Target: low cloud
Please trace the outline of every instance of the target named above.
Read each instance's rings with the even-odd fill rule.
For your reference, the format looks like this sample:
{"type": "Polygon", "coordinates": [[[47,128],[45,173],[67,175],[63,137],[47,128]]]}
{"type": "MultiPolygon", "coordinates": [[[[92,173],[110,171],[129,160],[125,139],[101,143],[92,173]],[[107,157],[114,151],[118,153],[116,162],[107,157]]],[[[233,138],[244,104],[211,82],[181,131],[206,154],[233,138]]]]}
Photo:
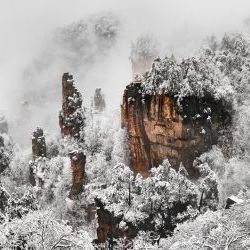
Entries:
{"type": "Polygon", "coordinates": [[[32,130],[39,125],[51,134],[59,132],[58,115],[61,103],[61,76],[63,72],[69,71],[74,74],[79,88],[87,106],[95,88],[101,87],[106,95],[108,107],[112,109],[119,108],[123,89],[131,79],[131,66],[129,60],[131,41],[135,39],[142,34],[149,33],[154,35],[161,45],[161,55],[175,54],[179,56],[191,55],[197,51],[205,37],[213,34],[219,37],[226,32],[237,32],[243,29],[244,22],[250,15],[248,11],[250,2],[243,0],[206,0],[148,1],[143,0],[119,1],[115,0],[85,1],[81,0],[67,1],[54,1],[11,0],[7,1],[0,1],[0,22],[1,36],[0,47],[1,51],[0,72],[0,109],[4,111],[9,121],[14,139],[20,143],[27,144],[32,130]],[[99,19],[103,17],[107,25],[112,24],[114,33],[98,35],[96,28],[99,19]]]}

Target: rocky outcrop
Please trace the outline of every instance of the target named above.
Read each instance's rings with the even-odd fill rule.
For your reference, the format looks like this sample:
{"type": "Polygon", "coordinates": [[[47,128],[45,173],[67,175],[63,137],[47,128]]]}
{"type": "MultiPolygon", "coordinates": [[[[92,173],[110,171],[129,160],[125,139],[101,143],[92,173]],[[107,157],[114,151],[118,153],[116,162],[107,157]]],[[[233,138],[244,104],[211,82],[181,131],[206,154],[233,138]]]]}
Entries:
{"type": "Polygon", "coordinates": [[[241,204],[245,201],[244,200],[237,197],[233,195],[229,197],[228,197],[226,201],[226,204],[225,209],[229,209],[230,208],[235,204],[241,204]]]}
{"type": "MultiPolygon", "coordinates": [[[[77,89],[74,84],[73,76],[68,73],[64,73],[62,79],[62,110],[59,115],[59,124],[61,129],[61,133],[62,137],[68,136],[75,139],[79,141],[81,138],[81,132],[83,128],[84,124],[84,115],[82,107],[82,98],[81,94],[77,89]]],[[[73,199],[82,192],[85,179],[85,168],[86,158],[83,152],[75,150],[71,152],[70,151],[69,155],[71,163],[72,175],[72,185],[69,197],[73,199]]]]}
{"type": "Polygon", "coordinates": [[[120,227],[119,225],[122,220],[122,216],[120,217],[116,217],[107,210],[102,203],[102,202],[97,199],[96,200],[97,214],[98,218],[97,239],[97,243],[99,244],[108,242],[109,246],[113,246],[115,239],[122,238],[126,238],[128,241],[136,236],[138,232],[138,230],[132,223],[128,223],[128,225],[125,229],[120,227]]]}
{"type": "Polygon", "coordinates": [[[83,186],[85,183],[86,178],[85,173],[86,155],[85,157],[84,153],[76,150],[69,153],[70,158],[71,162],[71,167],[73,175],[72,176],[72,185],[70,193],[70,198],[73,199],[79,194],[83,191],[83,186]]]}
{"type": "Polygon", "coordinates": [[[0,174],[9,166],[10,160],[10,153],[11,153],[8,148],[7,148],[5,144],[4,137],[0,135],[0,174]]]}
{"type": "Polygon", "coordinates": [[[6,120],[4,115],[0,114],[0,174],[6,169],[7,169],[10,163],[11,158],[13,151],[13,146],[10,138],[8,135],[8,124],[6,120]]]}
{"type": "Polygon", "coordinates": [[[46,157],[46,144],[44,135],[43,130],[43,129],[38,127],[33,133],[32,142],[32,150],[33,160],[34,160],[40,157],[46,157]]]}
{"type": "Polygon", "coordinates": [[[178,105],[175,96],[163,94],[148,95],[142,94],[141,87],[141,81],[135,81],[127,86],[124,92],[122,107],[122,126],[126,128],[128,132],[132,164],[134,171],[144,176],[148,175],[150,168],[157,166],[167,157],[174,168],[178,168],[181,162],[192,176],[190,177],[195,177],[198,173],[193,167],[193,160],[202,153],[210,149],[212,145],[217,143],[219,135],[230,121],[230,116],[225,109],[222,101],[217,101],[211,97],[207,97],[199,98],[194,96],[184,97],[178,105]]]}
{"type": "Polygon", "coordinates": [[[106,105],[104,97],[101,91],[101,88],[97,88],[95,91],[94,97],[93,100],[93,105],[92,103],[94,110],[95,110],[99,112],[103,112],[101,111],[105,110],[106,105]]]}
{"type": "Polygon", "coordinates": [[[156,56],[148,56],[144,58],[140,58],[136,60],[133,60],[132,62],[132,66],[133,80],[137,80],[135,79],[139,76],[137,75],[142,75],[146,71],[150,69],[155,57],[156,56]]]}
{"type": "MultiPolygon", "coordinates": [[[[190,204],[180,202],[180,201],[173,203],[173,207],[169,208],[168,213],[164,214],[161,210],[157,211],[163,216],[162,218],[163,222],[161,227],[156,225],[154,219],[155,218],[153,214],[151,214],[143,221],[135,225],[131,222],[125,222],[123,216],[123,215],[118,216],[114,216],[114,214],[107,210],[100,200],[96,199],[95,201],[96,203],[98,220],[97,237],[97,244],[106,243],[110,244],[116,240],[120,238],[124,238],[124,246],[130,246],[131,240],[137,236],[139,231],[150,232],[154,232],[159,240],[159,236],[164,238],[168,237],[175,228],[177,223],[182,223],[184,219],[175,219],[179,213],[182,213],[187,210],[187,208],[190,204]]],[[[153,241],[156,239],[148,239],[153,241]]],[[[130,249],[129,247],[124,249],[130,249]]]]}
{"type": "Polygon", "coordinates": [[[136,80],[137,76],[140,75],[144,74],[146,71],[150,69],[153,62],[159,53],[158,45],[157,41],[149,34],[145,34],[140,36],[133,42],[132,42],[130,58],[132,65],[133,80],[136,80]]]}
{"type": "MultiPolygon", "coordinates": [[[[8,205],[8,201],[10,197],[9,193],[6,190],[2,184],[0,182],[0,214],[3,213],[7,212],[6,211],[7,205],[8,205]]],[[[1,223],[1,219],[0,217],[0,221],[1,223]]]]}
{"type": "Polygon", "coordinates": [[[69,136],[78,139],[80,138],[80,132],[84,124],[84,117],[82,107],[82,97],[80,93],[77,89],[74,84],[73,76],[68,73],[64,73],[62,79],[62,110],[59,115],[59,122],[61,130],[62,137],[69,136]]]}
{"type": "Polygon", "coordinates": [[[122,231],[118,229],[120,228],[118,226],[121,219],[114,218],[109,211],[105,209],[103,205],[101,203],[97,202],[98,207],[99,206],[97,210],[98,221],[98,225],[97,232],[98,243],[105,243],[111,236],[115,238],[119,238],[123,236],[122,231]]]}
{"type": "Polygon", "coordinates": [[[2,114],[0,114],[0,134],[8,134],[8,124],[6,120],[4,115],[2,114]]]}
{"type": "Polygon", "coordinates": [[[43,129],[38,127],[33,133],[32,140],[32,151],[33,161],[30,161],[29,166],[29,179],[32,186],[34,186],[37,184],[36,180],[38,180],[38,183],[41,187],[43,184],[43,180],[37,176],[37,172],[40,170],[42,171],[40,164],[44,159],[46,156],[47,152],[46,147],[46,143],[44,135],[43,129]]]}

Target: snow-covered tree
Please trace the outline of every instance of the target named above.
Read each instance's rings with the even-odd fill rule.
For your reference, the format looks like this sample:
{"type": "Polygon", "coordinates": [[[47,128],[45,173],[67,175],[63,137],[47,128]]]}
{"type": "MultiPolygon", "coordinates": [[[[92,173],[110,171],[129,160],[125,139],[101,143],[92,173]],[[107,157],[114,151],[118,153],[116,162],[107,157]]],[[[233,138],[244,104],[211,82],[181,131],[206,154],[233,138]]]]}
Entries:
{"type": "Polygon", "coordinates": [[[179,221],[183,221],[193,216],[191,210],[197,210],[198,189],[185,175],[186,172],[182,167],[178,173],[172,168],[166,159],[159,167],[151,169],[151,173],[149,177],[145,179],[139,174],[135,178],[133,173],[128,167],[123,164],[119,164],[113,168],[110,177],[110,182],[108,186],[90,193],[97,198],[114,217],[118,217],[123,219],[123,223],[125,228],[131,224],[146,230],[154,230],[162,235],[170,234],[178,220],[179,221]],[[177,219],[177,213],[181,214],[185,212],[184,214],[177,219]]]}
{"type": "Polygon", "coordinates": [[[186,222],[177,226],[174,233],[173,237],[170,237],[161,241],[160,245],[161,249],[177,250],[192,249],[233,249],[248,249],[250,244],[249,223],[249,201],[241,205],[236,205],[232,208],[228,210],[213,212],[209,211],[204,214],[197,217],[194,221],[190,222],[186,222]]]}
{"type": "Polygon", "coordinates": [[[67,225],[66,221],[59,220],[55,217],[53,213],[49,211],[36,211],[29,213],[21,219],[17,218],[10,222],[6,222],[0,225],[0,247],[5,249],[20,248],[28,249],[32,248],[44,250],[60,249],[64,248],[73,249],[93,249],[90,238],[86,231],[82,231],[74,232],[71,227],[67,225]]]}

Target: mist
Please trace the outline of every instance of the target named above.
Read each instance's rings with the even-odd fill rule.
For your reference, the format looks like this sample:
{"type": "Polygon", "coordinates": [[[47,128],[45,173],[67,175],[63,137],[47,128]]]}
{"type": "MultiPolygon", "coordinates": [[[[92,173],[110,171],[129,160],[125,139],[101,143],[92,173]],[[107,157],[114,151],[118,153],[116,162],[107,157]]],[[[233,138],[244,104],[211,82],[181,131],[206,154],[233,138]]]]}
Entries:
{"type": "MultiPolygon", "coordinates": [[[[250,2],[246,0],[202,0],[176,1],[160,0],[156,1],[140,0],[121,1],[113,0],[96,0],[90,1],[80,0],[68,1],[64,0],[58,1],[45,0],[39,1],[26,0],[20,1],[16,0],[0,1],[0,24],[1,34],[0,47],[1,51],[0,72],[0,108],[7,117],[10,127],[10,133],[18,143],[28,145],[32,131],[39,125],[49,134],[59,134],[58,113],[61,107],[61,77],[64,72],[69,72],[73,74],[76,81],[76,85],[82,93],[85,105],[88,106],[95,89],[101,87],[106,97],[108,109],[118,109],[122,96],[123,89],[132,79],[131,65],[129,59],[131,42],[142,34],[150,33],[157,39],[160,45],[160,56],[175,54],[180,57],[192,55],[198,51],[204,39],[211,34],[220,38],[224,33],[238,32],[244,29],[244,22],[250,15],[250,2]],[[97,37],[92,36],[90,27],[87,41],[91,45],[86,49],[82,49],[87,44],[81,44],[81,40],[69,44],[68,40],[67,31],[71,31],[80,23],[90,22],[101,16],[113,16],[117,30],[114,39],[101,44],[97,37]],[[88,61],[88,55],[93,59],[88,61]],[[81,52],[77,52],[80,47],[81,52]]],[[[80,38],[84,38],[84,33],[80,38]]]]}

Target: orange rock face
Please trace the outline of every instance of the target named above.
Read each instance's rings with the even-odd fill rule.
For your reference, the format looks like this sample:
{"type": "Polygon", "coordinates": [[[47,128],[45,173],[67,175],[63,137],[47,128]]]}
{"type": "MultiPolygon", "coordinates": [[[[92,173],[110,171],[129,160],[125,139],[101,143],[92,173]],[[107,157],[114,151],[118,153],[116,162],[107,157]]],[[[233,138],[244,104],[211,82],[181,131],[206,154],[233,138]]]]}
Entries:
{"type": "Polygon", "coordinates": [[[222,103],[211,98],[205,98],[187,97],[182,100],[181,104],[181,108],[178,106],[175,97],[164,95],[144,95],[140,94],[140,81],[128,85],[124,93],[122,107],[122,126],[126,128],[128,132],[132,164],[134,171],[148,177],[149,170],[154,166],[158,166],[164,159],[168,158],[172,166],[178,170],[181,161],[193,178],[198,174],[193,167],[193,160],[202,153],[210,149],[212,145],[217,143],[219,134],[226,126],[230,121],[230,117],[223,107],[222,103]]]}
{"type": "Polygon", "coordinates": [[[80,137],[80,133],[79,133],[84,124],[84,119],[82,109],[82,97],[80,93],[76,88],[74,84],[73,76],[68,73],[64,73],[62,79],[62,110],[60,113],[59,118],[59,122],[62,136],[70,136],[78,139],[80,137]]]}
{"type": "MultiPolygon", "coordinates": [[[[64,73],[62,79],[62,110],[59,116],[59,122],[61,130],[62,137],[68,136],[76,139],[80,139],[80,133],[84,125],[84,116],[82,106],[82,97],[80,93],[77,89],[74,84],[73,76],[68,73],[64,73]]],[[[86,156],[81,151],[76,150],[69,153],[70,158],[71,162],[72,176],[72,185],[69,197],[72,199],[82,192],[85,181],[85,172],[86,156]]]]}
{"type": "Polygon", "coordinates": [[[84,183],[85,183],[85,172],[86,156],[82,153],[84,152],[72,151],[74,152],[70,152],[69,156],[70,156],[72,172],[73,172],[72,179],[72,185],[70,193],[70,197],[73,198],[82,192],[84,183]]]}
{"type": "Polygon", "coordinates": [[[119,226],[120,221],[121,223],[122,217],[123,216],[117,217],[116,217],[107,210],[106,210],[104,206],[100,201],[96,199],[97,212],[98,218],[97,239],[97,243],[105,243],[107,240],[110,244],[115,238],[126,238],[128,241],[136,236],[138,232],[138,230],[132,223],[128,223],[128,228],[122,230],[119,226]]]}

